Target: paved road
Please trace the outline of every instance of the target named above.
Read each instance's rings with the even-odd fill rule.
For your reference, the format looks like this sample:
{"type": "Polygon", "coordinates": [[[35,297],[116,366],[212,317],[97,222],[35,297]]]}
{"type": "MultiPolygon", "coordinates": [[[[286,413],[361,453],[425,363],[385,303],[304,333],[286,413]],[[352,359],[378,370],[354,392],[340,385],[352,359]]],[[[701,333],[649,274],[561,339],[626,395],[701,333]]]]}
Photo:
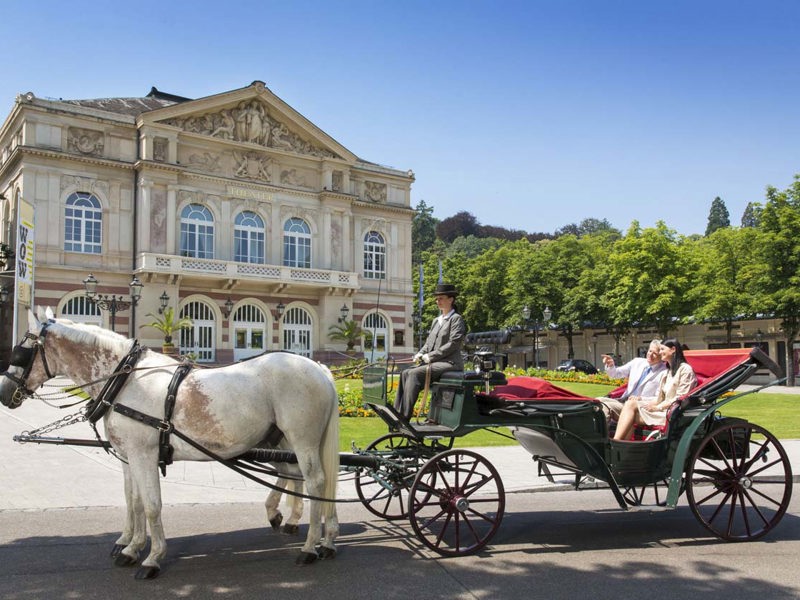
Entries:
{"type": "MultiPolygon", "coordinates": [[[[521,446],[478,449],[496,465],[508,491],[507,516],[489,548],[480,555],[444,560],[422,548],[407,522],[389,522],[374,518],[359,504],[340,505],[342,532],[337,559],[301,569],[292,565],[301,540],[272,534],[264,528],[263,488],[213,463],[180,463],[171,467],[164,482],[164,521],[170,549],[160,578],[152,582],[134,582],[132,570],[113,568],[107,555],[122,525],[124,501],[118,462],[97,448],[21,445],[10,441],[13,435],[62,417],[64,412],[30,401],[15,411],[0,410],[0,597],[8,600],[40,598],[141,598],[146,593],[158,598],[401,598],[590,598],[597,599],[645,596],[650,599],[692,597],[724,597],[733,599],[800,598],[800,578],[795,565],[800,546],[800,501],[794,500],[783,522],[765,540],[744,544],[724,544],[708,538],[683,501],[676,510],[620,511],[608,490],[556,491],[568,483],[567,478],[555,486],[535,476],[535,466],[521,446]]],[[[786,441],[796,475],[800,464],[800,441],[786,441]]],[[[69,427],[59,435],[87,438],[90,431],[85,423],[69,427]]],[[[342,483],[340,497],[353,498],[352,484],[342,483]]]]}

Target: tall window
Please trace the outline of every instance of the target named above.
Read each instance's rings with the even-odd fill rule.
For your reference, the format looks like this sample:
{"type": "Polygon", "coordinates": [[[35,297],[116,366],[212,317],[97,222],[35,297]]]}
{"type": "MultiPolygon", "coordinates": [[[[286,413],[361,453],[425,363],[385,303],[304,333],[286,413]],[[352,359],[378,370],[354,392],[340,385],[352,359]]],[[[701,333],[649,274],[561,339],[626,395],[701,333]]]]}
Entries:
{"type": "Polygon", "coordinates": [[[385,265],[386,253],[386,248],[384,240],[381,234],[375,231],[369,231],[364,238],[364,277],[370,279],[385,279],[386,275],[385,265]]]}
{"type": "Polygon", "coordinates": [[[180,355],[191,354],[195,354],[197,362],[213,362],[215,358],[215,346],[216,324],[213,311],[205,302],[196,301],[188,304],[181,309],[180,318],[187,317],[192,320],[192,327],[181,329],[180,334],[180,355]]]}
{"type": "Polygon", "coordinates": [[[260,216],[251,211],[243,211],[237,215],[235,220],[234,241],[234,260],[239,262],[264,264],[265,231],[264,223],[260,216]]]}
{"type": "Polygon", "coordinates": [[[99,200],[93,195],[85,192],[74,192],[67,198],[65,212],[65,226],[64,247],[65,251],[97,254],[101,253],[102,233],[102,213],[99,200]]]}
{"type": "Polygon", "coordinates": [[[214,258],[214,226],[212,213],[205,207],[198,204],[189,204],[181,211],[181,229],[180,252],[182,256],[201,258],[214,258]]]}
{"type": "Polygon", "coordinates": [[[308,312],[302,308],[298,307],[294,307],[286,311],[282,321],[283,339],[282,349],[289,351],[311,358],[312,350],[312,319],[308,312]]]}
{"type": "Polygon", "coordinates": [[[283,266],[311,268],[311,232],[307,223],[303,219],[293,217],[287,220],[284,226],[283,259],[283,266]]]}

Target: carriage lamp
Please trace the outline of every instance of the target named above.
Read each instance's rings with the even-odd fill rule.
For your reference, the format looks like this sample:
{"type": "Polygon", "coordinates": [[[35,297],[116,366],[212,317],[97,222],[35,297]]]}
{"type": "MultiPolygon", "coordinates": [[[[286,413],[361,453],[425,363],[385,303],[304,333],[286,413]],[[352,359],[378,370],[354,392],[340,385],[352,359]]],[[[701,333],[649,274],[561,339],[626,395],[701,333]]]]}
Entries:
{"type": "Polygon", "coordinates": [[[110,318],[111,330],[115,332],[115,318],[117,312],[136,306],[141,296],[143,285],[134,274],[129,285],[130,301],[124,300],[122,296],[112,295],[98,295],[97,290],[99,283],[92,273],[83,281],[85,289],[85,296],[101,310],[106,310],[110,312],[110,318]]]}
{"type": "Polygon", "coordinates": [[[279,302],[279,303],[276,307],[278,317],[277,317],[279,321],[281,319],[285,311],[285,305],[281,302],[279,302]]]}
{"type": "Polygon", "coordinates": [[[232,311],[234,304],[231,298],[229,296],[228,298],[224,304],[223,314],[226,319],[229,317],[232,311]]]}
{"type": "Polygon", "coordinates": [[[160,306],[158,310],[159,314],[163,314],[164,311],[167,307],[170,299],[165,290],[164,290],[160,296],[159,295],[160,306]]]}
{"type": "Polygon", "coordinates": [[[340,317],[338,320],[339,323],[346,322],[348,314],[349,314],[349,307],[345,304],[344,303],[340,310],[340,317]]]}

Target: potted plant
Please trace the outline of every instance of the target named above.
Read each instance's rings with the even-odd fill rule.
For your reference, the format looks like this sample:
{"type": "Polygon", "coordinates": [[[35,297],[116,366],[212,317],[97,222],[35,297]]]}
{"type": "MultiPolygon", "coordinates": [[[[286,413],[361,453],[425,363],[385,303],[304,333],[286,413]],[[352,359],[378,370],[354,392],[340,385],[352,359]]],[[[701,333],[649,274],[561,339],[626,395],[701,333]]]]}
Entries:
{"type": "Polygon", "coordinates": [[[332,340],[345,342],[348,354],[352,354],[355,346],[360,340],[363,335],[367,344],[371,339],[371,333],[362,329],[356,321],[352,320],[343,320],[343,322],[329,326],[328,338],[332,340]]]}
{"type": "Polygon", "coordinates": [[[192,327],[193,321],[187,317],[177,318],[173,307],[164,308],[163,315],[156,315],[148,312],[146,316],[153,318],[153,322],[141,326],[144,327],[151,327],[163,333],[164,335],[164,341],[162,345],[162,352],[165,354],[175,354],[176,352],[172,339],[173,334],[183,329],[192,327]]]}

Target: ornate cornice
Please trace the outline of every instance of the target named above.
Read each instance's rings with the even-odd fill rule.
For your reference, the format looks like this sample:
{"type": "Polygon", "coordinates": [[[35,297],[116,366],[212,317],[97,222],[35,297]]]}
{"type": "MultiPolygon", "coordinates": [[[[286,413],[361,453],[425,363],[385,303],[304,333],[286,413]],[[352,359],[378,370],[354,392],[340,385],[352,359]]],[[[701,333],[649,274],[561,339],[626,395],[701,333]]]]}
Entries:
{"type": "Polygon", "coordinates": [[[131,170],[135,169],[135,163],[95,157],[72,154],[57,150],[51,150],[27,146],[18,146],[14,152],[19,152],[28,156],[35,156],[43,158],[48,158],[63,161],[70,161],[85,164],[131,170]]]}

